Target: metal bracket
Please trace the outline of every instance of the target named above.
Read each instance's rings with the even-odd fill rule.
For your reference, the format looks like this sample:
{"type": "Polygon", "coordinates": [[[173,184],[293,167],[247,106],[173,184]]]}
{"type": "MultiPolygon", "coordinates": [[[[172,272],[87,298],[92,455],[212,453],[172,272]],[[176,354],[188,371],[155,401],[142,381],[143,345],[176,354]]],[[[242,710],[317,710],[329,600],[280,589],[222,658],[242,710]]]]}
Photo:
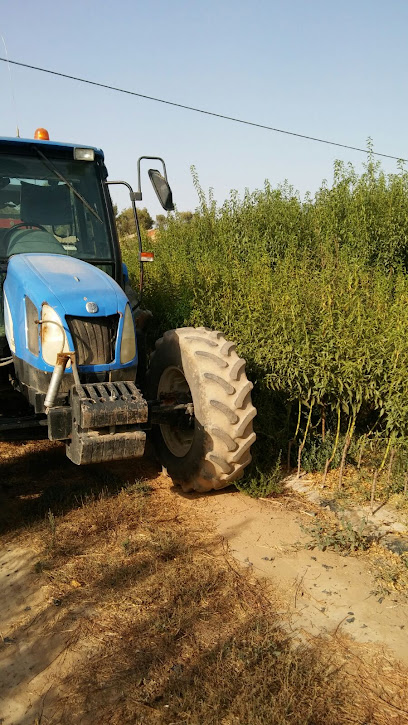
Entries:
{"type": "MultiPolygon", "coordinates": [[[[140,192],[140,197],[138,192],[134,192],[132,186],[127,182],[119,180],[115,180],[111,181],[105,181],[106,186],[113,185],[123,185],[127,187],[132,205],[133,213],[138,241],[139,255],[142,253],[142,241],[139,223],[136,208],[135,201],[140,201],[142,197],[140,192]]],[[[143,285],[143,266],[141,263],[140,268],[139,288],[140,296],[142,291],[143,285]]]]}
{"type": "Polygon", "coordinates": [[[138,181],[138,190],[135,194],[135,200],[140,201],[142,200],[141,181],[141,177],[140,164],[141,160],[156,160],[161,162],[163,167],[163,175],[168,183],[166,167],[164,161],[161,157],[151,156],[143,156],[138,159],[137,165],[138,181]]]}

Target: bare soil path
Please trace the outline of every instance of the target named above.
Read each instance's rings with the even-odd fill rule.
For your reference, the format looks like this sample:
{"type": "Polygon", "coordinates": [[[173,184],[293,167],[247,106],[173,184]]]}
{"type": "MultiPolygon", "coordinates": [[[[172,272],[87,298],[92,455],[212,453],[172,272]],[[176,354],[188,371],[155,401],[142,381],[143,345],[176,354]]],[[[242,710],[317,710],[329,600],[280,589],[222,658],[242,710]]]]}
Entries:
{"type": "Polygon", "coordinates": [[[363,555],[344,556],[332,551],[309,550],[302,547],[310,539],[300,527],[310,525],[313,512],[306,499],[294,494],[275,499],[257,500],[232,490],[197,499],[194,505],[203,511],[203,516],[212,522],[228,544],[230,553],[245,567],[249,567],[257,576],[275,580],[285,603],[283,614],[288,617],[292,627],[314,635],[342,631],[361,643],[374,643],[388,648],[400,659],[408,663],[408,600],[400,595],[384,596],[375,592],[376,588],[369,559],[363,555]]]}
{"type": "MultiPolygon", "coordinates": [[[[163,492],[167,501],[173,500],[185,518],[191,517],[192,529],[200,522],[201,528],[217,532],[224,542],[225,551],[257,577],[268,579],[279,592],[280,614],[291,630],[305,636],[342,633],[367,646],[383,648],[408,666],[408,600],[398,594],[384,597],[377,593],[369,558],[363,555],[345,557],[331,551],[307,550],[304,546],[308,538],[300,526],[309,525],[316,512],[303,494],[291,492],[275,499],[253,500],[232,488],[211,495],[183,494],[150,463],[118,465],[118,480],[126,478],[126,470],[150,480],[158,493],[163,492]]],[[[81,656],[81,645],[67,650],[79,611],[73,606],[62,615],[59,606],[38,570],[38,561],[42,555],[43,541],[36,535],[36,521],[43,521],[49,509],[59,505],[58,492],[73,489],[79,493],[72,500],[73,509],[91,486],[104,485],[103,471],[75,467],[65,460],[62,447],[46,442],[32,442],[28,444],[0,444],[0,606],[0,724],[5,725],[29,725],[43,721],[38,717],[47,698],[52,702],[54,680],[75,666],[75,658],[81,656]]]]}

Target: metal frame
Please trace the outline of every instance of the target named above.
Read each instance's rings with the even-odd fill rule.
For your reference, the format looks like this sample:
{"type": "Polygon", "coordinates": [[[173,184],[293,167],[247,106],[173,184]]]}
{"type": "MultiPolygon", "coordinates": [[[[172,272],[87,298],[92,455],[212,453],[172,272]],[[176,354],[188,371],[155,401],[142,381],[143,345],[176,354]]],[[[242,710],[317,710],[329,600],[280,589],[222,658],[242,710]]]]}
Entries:
{"type": "Polygon", "coordinates": [[[137,165],[138,181],[138,191],[133,193],[133,197],[135,201],[142,201],[141,181],[140,162],[143,160],[156,160],[161,162],[163,167],[164,177],[168,183],[166,167],[164,160],[160,157],[154,156],[143,156],[138,159],[137,165]]]}
{"type": "MultiPolygon", "coordinates": [[[[139,291],[141,297],[143,286],[143,282],[144,274],[143,265],[141,261],[142,247],[142,241],[140,229],[135,202],[136,194],[133,190],[132,186],[128,182],[119,180],[114,180],[112,181],[104,181],[105,185],[123,185],[127,187],[129,191],[132,206],[136,229],[138,239],[139,257],[139,265],[140,269],[139,276],[139,291]]],[[[140,177],[139,179],[139,185],[140,183],[140,177]]]]}
{"type": "MultiPolygon", "coordinates": [[[[0,416],[0,440],[10,440],[24,438],[28,439],[28,431],[32,430],[42,434],[42,437],[66,442],[71,439],[75,416],[71,405],[59,406],[50,409],[48,415],[42,414],[23,415],[14,417],[6,417],[0,416]]],[[[140,405],[142,401],[148,413],[138,425],[141,431],[149,431],[152,425],[168,425],[183,430],[191,428],[194,423],[194,408],[191,402],[187,403],[180,399],[171,404],[163,404],[163,400],[151,401],[146,401],[140,393],[140,405]]],[[[116,387],[119,383],[103,383],[105,390],[107,385],[116,387]]],[[[96,383],[91,386],[87,385],[80,385],[80,389],[91,387],[98,387],[96,383]]],[[[109,397],[110,407],[114,407],[109,397]]]]}

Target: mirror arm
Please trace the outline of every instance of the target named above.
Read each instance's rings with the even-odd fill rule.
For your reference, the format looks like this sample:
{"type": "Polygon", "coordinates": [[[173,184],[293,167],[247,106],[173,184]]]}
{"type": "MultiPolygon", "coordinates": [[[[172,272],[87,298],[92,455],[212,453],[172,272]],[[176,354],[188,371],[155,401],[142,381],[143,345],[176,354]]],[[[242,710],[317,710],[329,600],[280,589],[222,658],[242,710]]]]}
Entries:
{"type": "Polygon", "coordinates": [[[163,175],[166,180],[167,184],[168,182],[166,167],[164,160],[160,157],[152,156],[143,156],[138,159],[137,165],[138,183],[138,192],[133,192],[135,201],[142,201],[141,180],[141,175],[140,164],[141,160],[156,160],[162,162],[163,171],[163,175]]]}
{"type": "MultiPolygon", "coordinates": [[[[139,256],[139,264],[140,268],[139,277],[139,286],[140,298],[141,298],[143,286],[143,276],[144,274],[143,265],[141,261],[142,247],[142,240],[135,202],[137,200],[137,192],[135,193],[133,189],[129,183],[124,181],[106,181],[104,182],[107,186],[112,185],[123,185],[127,187],[129,191],[129,194],[132,205],[133,212],[137,235],[138,240],[139,256]]],[[[140,185],[140,178],[139,183],[140,185]]]]}

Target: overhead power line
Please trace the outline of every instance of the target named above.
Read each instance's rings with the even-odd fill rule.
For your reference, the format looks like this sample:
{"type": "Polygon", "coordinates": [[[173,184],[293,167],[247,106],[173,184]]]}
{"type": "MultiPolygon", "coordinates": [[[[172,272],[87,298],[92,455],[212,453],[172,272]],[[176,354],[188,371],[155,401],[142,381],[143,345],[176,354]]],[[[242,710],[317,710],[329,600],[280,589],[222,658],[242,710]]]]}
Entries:
{"type": "MultiPolygon", "coordinates": [[[[16,61],[6,58],[0,57],[0,61],[25,68],[76,81],[98,87],[160,103],[190,111],[241,124],[303,139],[359,152],[367,154],[367,149],[325,139],[278,128],[210,111],[172,101],[151,96],[137,92],[82,78],[56,71],[16,61]]],[[[372,155],[399,161],[408,162],[408,159],[401,157],[383,153],[371,151],[372,155]]]]}
{"type": "MultiPolygon", "coordinates": [[[[20,137],[19,129],[17,109],[15,97],[13,80],[10,66],[8,63],[8,71],[10,87],[11,95],[15,114],[16,124],[17,137],[20,137]]],[[[5,38],[0,33],[0,37],[3,44],[6,56],[6,60],[8,60],[8,50],[6,45],[5,38]]]]}

